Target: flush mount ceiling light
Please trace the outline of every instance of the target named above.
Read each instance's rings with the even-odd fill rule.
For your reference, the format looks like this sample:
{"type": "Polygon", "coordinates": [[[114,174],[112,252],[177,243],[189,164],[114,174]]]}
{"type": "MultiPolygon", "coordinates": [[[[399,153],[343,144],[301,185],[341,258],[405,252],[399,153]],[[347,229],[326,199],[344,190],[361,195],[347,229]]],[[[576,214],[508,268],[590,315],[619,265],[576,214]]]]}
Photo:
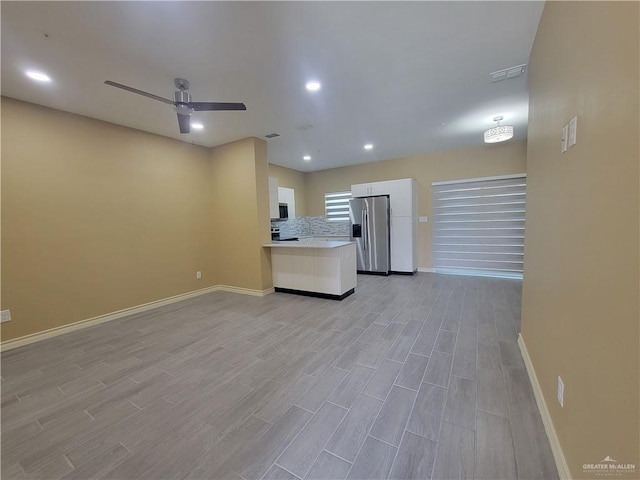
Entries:
{"type": "Polygon", "coordinates": [[[191,122],[191,128],[195,129],[196,130],[201,130],[204,128],[203,124],[196,122],[191,122]]]}
{"type": "Polygon", "coordinates": [[[315,81],[310,81],[306,83],[306,89],[312,92],[315,92],[321,89],[321,85],[320,82],[313,80],[315,81]]]}
{"type": "Polygon", "coordinates": [[[508,140],[512,138],[514,134],[514,127],[509,125],[501,126],[499,122],[503,120],[503,116],[496,116],[493,120],[497,122],[497,126],[489,129],[484,132],[484,143],[496,143],[508,140]]]}
{"type": "Polygon", "coordinates": [[[305,155],[304,157],[303,155],[303,160],[305,161],[309,161],[311,160],[311,156],[307,155],[305,155]]]}
{"type": "Polygon", "coordinates": [[[30,70],[25,72],[26,76],[27,76],[32,79],[40,82],[47,83],[51,82],[51,78],[47,75],[44,73],[38,71],[30,70]]]}
{"type": "Polygon", "coordinates": [[[372,150],[373,148],[373,144],[367,143],[369,144],[365,144],[363,148],[366,150],[372,150]]]}

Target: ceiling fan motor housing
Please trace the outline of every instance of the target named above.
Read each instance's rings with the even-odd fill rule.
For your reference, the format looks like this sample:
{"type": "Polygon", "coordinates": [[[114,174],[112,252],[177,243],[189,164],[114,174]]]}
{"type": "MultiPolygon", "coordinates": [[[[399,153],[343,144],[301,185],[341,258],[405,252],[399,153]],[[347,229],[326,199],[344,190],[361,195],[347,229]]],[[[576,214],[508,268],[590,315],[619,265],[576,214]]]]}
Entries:
{"type": "Polygon", "coordinates": [[[186,115],[190,115],[193,110],[189,105],[192,99],[190,94],[184,90],[179,90],[174,93],[174,99],[176,111],[179,114],[186,115]]]}

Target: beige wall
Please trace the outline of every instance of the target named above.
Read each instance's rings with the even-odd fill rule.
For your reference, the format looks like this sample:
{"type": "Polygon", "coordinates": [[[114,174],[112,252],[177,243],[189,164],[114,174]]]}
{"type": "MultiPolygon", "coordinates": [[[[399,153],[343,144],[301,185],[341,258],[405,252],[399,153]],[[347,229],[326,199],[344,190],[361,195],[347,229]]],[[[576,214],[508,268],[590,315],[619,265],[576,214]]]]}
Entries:
{"type": "Polygon", "coordinates": [[[1,325],[2,341],[217,284],[211,240],[214,230],[211,212],[210,165],[207,149],[95,120],[2,97],[2,306],[11,310],[13,321],[1,325]],[[204,272],[201,281],[194,278],[197,270],[204,272]]]}
{"type": "Polygon", "coordinates": [[[307,215],[306,202],[306,182],[305,184],[306,173],[272,164],[269,164],[269,177],[273,177],[278,179],[279,187],[285,187],[294,189],[296,217],[305,216],[307,215]]]}
{"type": "Polygon", "coordinates": [[[265,141],[254,138],[249,138],[214,148],[212,152],[212,188],[214,196],[216,231],[214,244],[217,255],[218,282],[223,285],[238,286],[258,290],[263,290],[272,287],[267,257],[271,253],[259,246],[270,241],[268,191],[268,168],[265,141]],[[264,273],[266,268],[269,274],[264,273]]]}
{"type": "Polygon", "coordinates": [[[636,473],[621,478],[638,478],[640,466],[639,417],[639,205],[639,4],[635,2],[546,2],[530,59],[530,106],[527,167],[528,179],[522,333],[573,478],[586,478],[582,464],[597,463],[608,455],[622,463],[636,463],[636,473]],[[574,115],[578,116],[578,143],[565,154],[560,154],[561,129],[574,115]],[[556,382],[559,374],[565,382],[564,409],[556,402],[556,382]]]}
{"type": "Polygon", "coordinates": [[[1,336],[4,341],[218,284],[263,291],[271,287],[270,253],[260,246],[269,241],[268,172],[266,142],[252,138],[211,149],[2,97],[2,308],[11,309],[12,321],[1,325],[1,336]],[[195,271],[201,270],[204,278],[196,280],[195,271]]]}
{"type": "Polygon", "coordinates": [[[515,141],[500,144],[486,145],[479,147],[427,154],[314,172],[306,174],[306,195],[307,215],[313,216],[324,215],[324,194],[329,192],[348,191],[352,184],[412,177],[418,181],[418,216],[429,216],[428,223],[418,223],[418,268],[432,268],[431,215],[431,182],[519,173],[526,172],[526,141],[515,141]]]}

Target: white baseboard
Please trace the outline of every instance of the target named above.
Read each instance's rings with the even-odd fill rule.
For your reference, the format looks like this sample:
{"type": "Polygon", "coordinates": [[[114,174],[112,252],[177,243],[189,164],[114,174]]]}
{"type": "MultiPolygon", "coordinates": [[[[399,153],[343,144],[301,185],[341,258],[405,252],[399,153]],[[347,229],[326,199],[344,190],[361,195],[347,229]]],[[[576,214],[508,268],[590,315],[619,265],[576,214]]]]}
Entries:
{"type": "Polygon", "coordinates": [[[9,350],[33,343],[48,339],[74,331],[139,313],[173,303],[185,300],[190,298],[217,291],[225,291],[229,292],[262,297],[274,292],[273,288],[262,290],[255,290],[237,287],[222,285],[217,285],[205,288],[132,307],[68,324],[2,342],[0,342],[0,352],[9,350]]]}
{"type": "Polygon", "coordinates": [[[218,285],[218,290],[234,293],[237,293],[247,295],[263,297],[275,292],[273,287],[265,290],[256,290],[239,287],[223,285],[218,285]]]}
{"type": "Polygon", "coordinates": [[[545,400],[532,363],[522,336],[520,333],[518,339],[518,343],[528,374],[536,401],[551,448],[558,473],[561,480],[571,480],[571,475],[567,462],[563,452],[555,429],[545,400]]]}
{"type": "Polygon", "coordinates": [[[423,267],[419,267],[417,270],[418,272],[429,273],[436,273],[434,268],[423,267]]]}

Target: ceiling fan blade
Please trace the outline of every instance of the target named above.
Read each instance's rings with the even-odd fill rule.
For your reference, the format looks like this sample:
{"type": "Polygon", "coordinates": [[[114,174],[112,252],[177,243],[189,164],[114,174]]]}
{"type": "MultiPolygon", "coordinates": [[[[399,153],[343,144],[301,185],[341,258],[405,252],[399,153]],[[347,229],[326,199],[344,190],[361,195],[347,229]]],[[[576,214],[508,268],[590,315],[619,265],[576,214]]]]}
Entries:
{"type": "Polygon", "coordinates": [[[196,111],[229,111],[234,110],[238,111],[247,109],[244,103],[218,102],[191,102],[189,105],[196,111]]]}
{"type": "Polygon", "coordinates": [[[134,93],[156,100],[166,103],[170,105],[174,105],[173,101],[150,93],[121,84],[108,80],[103,83],[112,86],[134,93]]]}
{"type": "Polygon", "coordinates": [[[189,115],[177,114],[178,121],[180,132],[181,133],[183,134],[190,133],[190,117],[189,115]]]}

